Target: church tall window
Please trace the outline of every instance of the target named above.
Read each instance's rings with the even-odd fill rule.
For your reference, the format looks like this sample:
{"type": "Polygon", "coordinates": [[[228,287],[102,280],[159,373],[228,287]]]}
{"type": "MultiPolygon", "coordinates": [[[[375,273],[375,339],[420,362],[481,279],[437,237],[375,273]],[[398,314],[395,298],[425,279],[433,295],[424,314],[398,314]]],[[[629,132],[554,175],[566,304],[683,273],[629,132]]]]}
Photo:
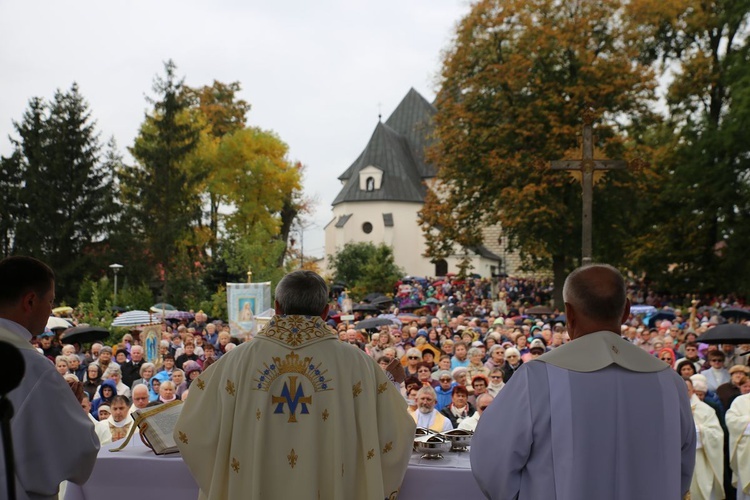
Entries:
{"type": "Polygon", "coordinates": [[[435,266],[435,276],[445,276],[448,272],[448,264],[446,260],[444,259],[440,259],[435,261],[434,260],[435,266]]]}
{"type": "Polygon", "coordinates": [[[375,181],[373,177],[367,177],[365,184],[366,186],[366,191],[374,191],[375,189],[375,181]]]}

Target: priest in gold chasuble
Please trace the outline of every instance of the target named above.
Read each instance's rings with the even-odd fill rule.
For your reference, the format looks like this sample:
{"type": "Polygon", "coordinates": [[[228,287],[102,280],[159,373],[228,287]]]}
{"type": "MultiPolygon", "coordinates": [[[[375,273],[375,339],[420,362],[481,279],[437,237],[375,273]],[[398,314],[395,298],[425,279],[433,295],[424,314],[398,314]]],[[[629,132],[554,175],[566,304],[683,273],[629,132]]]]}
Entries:
{"type": "Polygon", "coordinates": [[[397,495],[410,457],[415,428],[403,398],[382,369],[364,352],[341,341],[323,320],[328,311],[326,283],[316,274],[308,271],[296,271],[284,277],[276,288],[276,315],[255,339],[230,351],[195,380],[175,429],[175,437],[183,457],[201,490],[200,499],[283,499],[381,500],[397,495]]]}

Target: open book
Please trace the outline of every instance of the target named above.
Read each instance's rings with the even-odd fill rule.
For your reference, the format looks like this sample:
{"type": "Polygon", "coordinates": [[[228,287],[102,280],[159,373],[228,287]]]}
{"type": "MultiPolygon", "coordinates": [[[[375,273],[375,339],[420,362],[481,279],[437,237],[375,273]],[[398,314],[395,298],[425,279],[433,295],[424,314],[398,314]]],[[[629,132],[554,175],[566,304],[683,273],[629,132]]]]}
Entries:
{"type": "Polygon", "coordinates": [[[174,429],[182,409],[182,401],[177,400],[172,402],[133,412],[133,416],[135,423],[131,428],[129,433],[122,445],[109,451],[114,452],[121,451],[129,442],[137,428],[140,432],[141,440],[158,455],[174,453],[179,451],[173,436],[174,429]]]}

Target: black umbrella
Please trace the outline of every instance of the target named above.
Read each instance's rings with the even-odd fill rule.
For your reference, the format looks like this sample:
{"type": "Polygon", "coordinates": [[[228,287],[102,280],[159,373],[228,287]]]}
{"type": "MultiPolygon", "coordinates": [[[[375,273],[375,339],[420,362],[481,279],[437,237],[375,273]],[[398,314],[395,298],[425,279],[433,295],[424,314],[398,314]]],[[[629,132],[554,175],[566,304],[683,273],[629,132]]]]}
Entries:
{"type": "Polygon", "coordinates": [[[701,335],[696,341],[708,344],[732,344],[737,345],[750,343],[750,327],[739,324],[723,324],[711,328],[701,335]]]}
{"type": "Polygon", "coordinates": [[[676,316],[674,312],[667,310],[662,310],[647,318],[647,326],[650,328],[654,328],[656,320],[674,320],[676,316]]]}
{"type": "Polygon", "coordinates": [[[355,329],[374,329],[382,326],[394,324],[394,321],[388,318],[382,318],[378,317],[376,318],[370,318],[359,322],[355,324],[355,329]]]}
{"type": "Polygon", "coordinates": [[[750,320],[750,311],[745,309],[737,308],[728,308],[721,311],[720,315],[725,318],[730,319],[734,319],[738,321],[743,321],[750,320]]]}
{"type": "Polygon", "coordinates": [[[357,304],[353,306],[353,311],[356,312],[379,312],[379,308],[373,305],[369,304],[357,304]]]}
{"type": "Polygon", "coordinates": [[[393,302],[393,299],[389,297],[385,296],[381,296],[376,298],[371,301],[371,304],[377,306],[383,306],[393,302]]]}
{"type": "Polygon", "coordinates": [[[106,340],[110,334],[109,330],[101,327],[94,327],[86,325],[70,328],[64,331],[60,337],[60,341],[67,344],[78,343],[82,344],[106,340]]]}
{"type": "Polygon", "coordinates": [[[560,315],[553,319],[552,322],[555,323],[559,323],[566,324],[566,318],[565,314],[560,314],[560,315]]]}
{"type": "Polygon", "coordinates": [[[366,295],[363,299],[364,302],[372,303],[375,300],[386,295],[380,292],[374,292],[366,295]]]}

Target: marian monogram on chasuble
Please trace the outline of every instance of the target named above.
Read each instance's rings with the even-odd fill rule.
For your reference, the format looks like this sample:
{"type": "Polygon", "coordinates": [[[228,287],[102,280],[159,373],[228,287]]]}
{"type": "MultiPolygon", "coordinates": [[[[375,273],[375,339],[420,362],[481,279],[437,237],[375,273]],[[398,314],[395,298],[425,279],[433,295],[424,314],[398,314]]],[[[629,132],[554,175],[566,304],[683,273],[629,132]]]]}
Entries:
{"type": "MultiPolygon", "coordinates": [[[[309,407],[313,402],[313,393],[333,390],[331,379],[327,377],[327,370],[322,367],[322,363],[315,363],[312,357],[301,358],[294,350],[282,357],[273,357],[272,362],[263,364],[263,368],[257,369],[253,389],[270,393],[272,405],[276,405],[273,414],[288,414],[287,423],[296,423],[298,416],[311,414],[309,407]],[[283,385],[274,384],[278,379],[283,380],[283,385]],[[303,381],[309,381],[309,385],[303,381]]],[[[295,348],[308,341],[335,335],[321,319],[302,316],[274,316],[268,327],[259,334],[278,340],[295,348]]],[[[326,409],[324,420],[329,416],[326,409]]]]}

